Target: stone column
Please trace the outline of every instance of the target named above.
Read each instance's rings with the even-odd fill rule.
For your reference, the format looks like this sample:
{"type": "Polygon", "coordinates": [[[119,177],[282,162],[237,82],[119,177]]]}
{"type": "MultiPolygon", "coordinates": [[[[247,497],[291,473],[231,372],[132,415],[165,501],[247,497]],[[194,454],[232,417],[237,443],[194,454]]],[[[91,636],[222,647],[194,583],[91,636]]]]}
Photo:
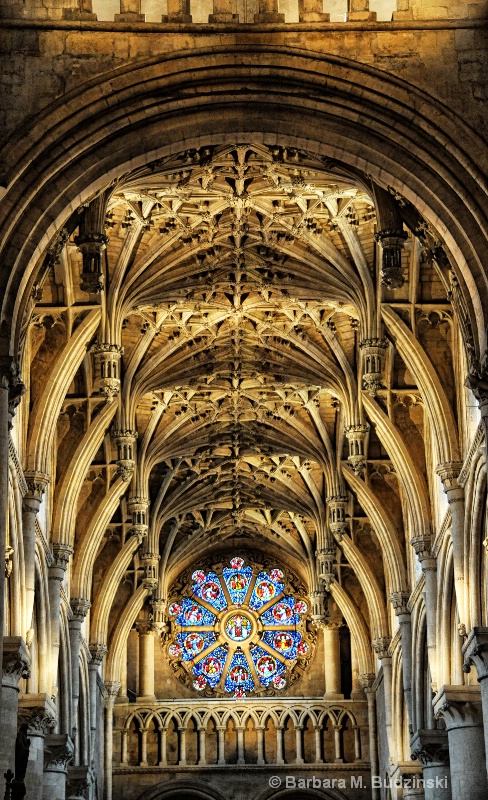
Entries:
{"type": "Polygon", "coordinates": [[[107,649],[104,644],[91,644],[89,648],[91,656],[91,660],[88,666],[90,699],[90,717],[91,739],[91,750],[93,753],[96,747],[98,712],[98,698],[99,694],[98,683],[99,668],[106,653],[107,649]]]}
{"type": "Polygon", "coordinates": [[[7,769],[14,770],[14,764],[15,742],[18,729],[18,714],[19,682],[21,678],[28,677],[30,661],[28,652],[22,637],[3,637],[2,689],[2,704],[0,710],[0,774],[2,778],[7,769]]]}
{"type": "Polygon", "coordinates": [[[105,756],[104,771],[105,795],[105,800],[112,800],[112,772],[113,750],[113,711],[116,697],[119,691],[121,686],[120,682],[110,681],[105,684],[107,692],[105,707],[105,735],[104,752],[105,756]]]}
{"type": "Polygon", "coordinates": [[[167,7],[167,15],[162,15],[162,22],[187,23],[192,23],[192,17],[190,13],[190,4],[189,0],[168,0],[167,7]]]}
{"type": "Polygon", "coordinates": [[[241,726],[237,728],[237,765],[245,765],[244,746],[244,738],[245,728],[241,726]]]}
{"type": "Polygon", "coordinates": [[[19,695],[18,725],[25,723],[28,725],[28,736],[30,740],[29,759],[25,778],[26,798],[42,797],[43,790],[44,768],[45,737],[53,731],[56,725],[55,708],[52,699],[45,694],[19,695]]]}
{"type": "Polygon", "coordinates": [[[60,640],[60,587],[65,575],[70,556],[73,552],[73,548],[65,544],[58,543],[54,543],[52,547],[53,551],[53,562],[48,571],[48,576],[50,611],[51,641],[51,680],[54,694],[57,694],[57,677],[59,656],[60,640]]]}
{"type": "Polygon", "coordinates": [[[387,736],[389,752],[389,756],[393,758],[394,750],[394,745],[392,733],[392,660],[389,651],[390,639],[386,637],[373,640],[373,647],[381,663],[383,671],[383,681],[385,708],[385,724],[387,736]]]}
{"type": "Polygon", "coordinates": [[[254,21],[257,23],[285,23],[285,15],[282,13],[278,13],[278,0],[258,0],[258,13],[254,15],[254,21]]]}
{"type": "Polygon", "coordinates": [[[397,592],[390,595],[390,600],[394,608],[399,623],[401,635],[402,665],[403,687],[409,722],[409,729],[412,733],[413,718],[412,699],[412,644],[411,615],[407,605],[410,596],[408,592],[397,592]]]}
{"type": "Polygon", "coordinates": [[[316,725],[318,726],[314,726],[315,742],[315,763],[319,764],[323,763],[322,752],[321,739],[322,729],[320,725],[316,725]]]}
{"type": "Polygon", "coordinates": [[[331,700],[338,700],[344,697],[341,691],[340,641],[339,632],[341,623],[324,621],[321,625],[323,630],[324,644],[325,689],[324,699],[331,700]]]}
{"type": "Polygon", "coordinates": [[[81,765],[75,766],[71,765],[68,767],[67,786],[66,794],[68,800],[82,800],[92,796],[92,787],[94,788],[96,781],[96,777],[94,771],[88,765],[81,765]]]}
{"type": "Polygon", "coordinates": [[[141,0],[120,0],[120,13],[114,15],[114,20],[117,21],[140,22],[145,22],[145,15],[141,13],[141,0]]]}
{"type": "Polygon", "coordinates": [[[453,551],[455,590],[460,623],[459,622],[460,634],[465,633],[465,627],[468,621],[467,616],[465,589],[464,535],[465,515],[464,488],[459,485],[457,480],[462,466],[462,462],[450,462],[438,466],[436,470],[442,481],[451,512],[451,536],[453,551]]]}
{"type": "Polygon", "coordinates": [[[303,726],[296,726],[295,730],[296,742],[296,758],[295,762],[297,765],[301,765],[304,763],[303,752],[303,741],[302,737],[303,731],[303,726]]]}
{"type": "Polygon", "coordinates": [[[280,765],[284,764],[283,747],[283,726],[276,726],[277,745],[276,750],[277,755],[276,758],[276,763],[280,765]]]}
{"type": "Polygon", "coordinates": [[[442,686],[433,701],[436,718],[443,718],[448,734],[452,795],[455,800],[485,800],[488,795],[488,783],[485,762],[485,751],[480,688],[473,686],[442,686]]]}
{"type": "MultiPolygon", "coordinates": [[[[159,766],[167,766],[167,728],[163,728],[161,731],[161,745],[159,766]]],[[[127,757],[126,755],[124,764],[127,761],[127,757]]],[[[127,738],[125,736],[125,741],[127,738]]]]}
{"type": "Polygon", "coordinates": [[[202,766],[206,765],[206,727],[198,727],[199,747],[199,752],[198,765],[202,765],[202,766]]]}
{"type": "Polygon", "coordinates": [[[155,632],[152,628],[151,623],[146,621],[136,623],[136,628],[139,635],[139,685],[138,702],[151,702],[155,701],[154,669],[154,652],[155,632]]]}
{"type": "Polygon", "coordinates": [[[264,752],[264,729],[258,726],[257,731],[257,765],[265,765],[264,752]]]}
{"type": "Polygon", "coordinates": [[[184,725],[178,728],[179,734],[179,751],[180,757],[177,765],[186,766],[187,761],[186,740],[186,733],[187,729],[184,725]]]}
{"type": "Polygon", "coordinates": [[[209,15],[209,23],[239,23],[239,14],[232,14],[232,0],[213,0],[213,13],[209,15]]]}
{"type": "Polygon", "coordinates": [[[52,734],[46,737],[45,744],[45,761],[42,800],[66,800],[66,782],[68,767],[73,758],[74,748],[71,738],[65,734],[52,734]]]}
{"type": "Polygon", "coordinates": [[[217,726],[218,734],[218,765],[223,765],[226,763],[225,758],[225,738],[226,726],[217,726]]]}
{"type": "MultiPolygon", "coordinates": [[[[14,360],[9,355],[0,355],[0,600],[0,660],[3,664],[3,635],[1,635],[5,629],[5,605],[3,601],[5,594],[5,558],[7,543],[7,526],[9,483],[9,432],[16,409],[25,390],[25,386],[20,381],[14,360]]],[[[1,351],[8,353],[8,342],[2,337],[0,344],[1,351]]],[[[0,703],[1,701],[1,688],[0,690],[0,703]]],[[[2,771],[0,776],[4,776],[2,771]]]]}
{"type": "Polygon", "coordinates": [[[488,771],[488,627],[474,627],[470,633],[463,647],[464,663],[463,668],[465,672],[469,672],[472,665],[476,666],[478,682],[480,683],[484,730],[485,750],[487,761],[487,773],[488,771]]]}
{"type": "Polygon", "coordinates": [[[369,10],[369,0],[349,0],[349,9],[347,15],[347,21],[376,21],[376,13],[369,10]]]}
{"type": "Polygon", "coordinates": [[[79,691],[79,663],[80,643],[81,627],[84,619],[91,605],[90,602],[81,598],[71,600],[72,618],[68,622],[70,642],[72,699],[71,707],[72,719],[72,738],[75,743],[77,736],[79,691]]]}
{"type": "Polygon", "coordinates": [[[425,590],[424,594],[426,615],[426,628],[427,650],[429,666],[432,684],[437,690],[437,652],[436,648],[437,630],[437,563],[436,559],[432,554],[431,546],[432,544],[430,535],[422,535],[417,537],[412,538],[411,543],[415,551],[420,562],[425,582],[425,590]]]}
{"type": "Polygon", "coordinates": [[[324,5],[323,0],[299,0],[299,22],[329,22],[331,14],[322,12],[324,5]]]}
{"type": "Polygon", "coordinates": [[[49,476],[39,472],[27,472],[25,476],[28,490],[23,499],[22,512],[22,525],[24,557],[26,604],[26,631],[32,627],[32,618],[34,605],[35,587],[35,560],[36,538],[36,520],[45,490],[49,482],[49,476]]]}
{"type": "Polygon", "coordinates": [[[446,731],[440,730],[418,730],[410,741],[412,759],[419,760],[422,766],[425,782],[425,800],[451,800],[451,794],[449,760],[448,735],[446,731]]]}
{"type": "MultiPolygon", "coordinates": [[[[376,689],[373,688],[376,678],[375,674],[371,673],[359,675],[359,681],[366,695],[368,706],[368,721],[369,743],[369,750],[371,770],[371,775],[376,777],[379,773],[377,731],[376,706],[376,689]]],[[[379,788],[372,786],[371,793],[372,800],[379,800],[380,796],[379,788]]]]}

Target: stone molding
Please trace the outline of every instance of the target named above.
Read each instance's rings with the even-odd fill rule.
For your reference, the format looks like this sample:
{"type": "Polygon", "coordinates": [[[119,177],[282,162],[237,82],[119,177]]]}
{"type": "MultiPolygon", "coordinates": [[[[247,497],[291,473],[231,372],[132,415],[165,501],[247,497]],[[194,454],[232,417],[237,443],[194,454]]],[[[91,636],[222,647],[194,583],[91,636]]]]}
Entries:
{"type": "Polygon", "coordinates": [[[26,723],[28,726],[28,735],[37,736],[43,737],[53,732],[56,724],[56,713],[55,706],[51,698],[46,694],[39,693],[35,694],[27,694],[19,696],[18,707],[18,716],[19,724],[26,723]]]}

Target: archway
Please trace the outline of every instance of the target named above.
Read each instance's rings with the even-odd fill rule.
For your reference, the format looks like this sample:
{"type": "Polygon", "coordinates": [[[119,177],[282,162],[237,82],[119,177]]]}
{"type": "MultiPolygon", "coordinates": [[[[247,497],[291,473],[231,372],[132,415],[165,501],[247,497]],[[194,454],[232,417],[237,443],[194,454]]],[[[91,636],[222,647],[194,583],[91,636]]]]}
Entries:
{"type": "Polygon", "coordinates": [[[138,800],[227,800],[220,791],[213,787],[202,786],[202,781],[197,782],[192,780],[185,779],[183,780],[173,780],[145,791],[139,796],[138,800]]]}

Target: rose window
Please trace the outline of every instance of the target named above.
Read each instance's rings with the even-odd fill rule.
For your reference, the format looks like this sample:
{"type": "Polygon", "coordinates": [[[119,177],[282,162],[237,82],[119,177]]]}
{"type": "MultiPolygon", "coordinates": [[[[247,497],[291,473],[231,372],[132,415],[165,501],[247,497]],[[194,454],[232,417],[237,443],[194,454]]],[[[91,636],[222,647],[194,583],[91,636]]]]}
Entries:
{"type": "Polygon", "coordinates": [[[192,575],[191,594],[171,603],[169,609],[173,624],[173,635],[168,648],[168,655],[183,666],[194,688],[198,691],[232,694],[236,698],[246,697],[246,694],[285,689],[296,666],[306,658],[310,648],[305,623],[308,606],[305,600],[285,591],[285,574],[280,568],[273,568],[269,572],[248,566],[240,556],[230,559],[228,566],[208,572],[198,569],[192,575]]]}

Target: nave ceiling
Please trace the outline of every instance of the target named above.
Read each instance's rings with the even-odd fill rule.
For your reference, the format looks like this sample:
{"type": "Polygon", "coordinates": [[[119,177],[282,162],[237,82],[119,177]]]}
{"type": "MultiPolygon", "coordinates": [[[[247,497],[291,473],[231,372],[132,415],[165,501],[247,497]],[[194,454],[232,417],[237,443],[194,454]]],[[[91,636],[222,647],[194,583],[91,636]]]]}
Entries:
{"type": "MultiPolygon", "coordinates": [[[[329,588],[349,622],[369,627],[372,640],[387,636],[388,595],[406,590],[406,570],[415,569],[410,540],[421,522],[426,537],[440,512],[438,488],[428,483],[429,468],[458,455],[457,411],[461,399],[454,394],[455,369],[463,369],[460,336],[451,301],[463,317],[457,284],[436,235],[405,202],[335,162],[277,146],[240,144],[186,151],[125,176],[76,213],[50,249],[34,301],[26,351],[31,362],[30,396],[31,420],[26,448],[30,470],[56,475],[46,496],[53,542],[75,547],[71,594],[90,603],[91,642],[107,644],[139,614],[152,613],[148,598],[166,600],[176,577],[198,558],[242,548],[276,554],[301,576],[311,595],[329,588]],[[384,259],[401,257],[402,269],[384,259]],[[65,388],[47,394],[56,381],[65,388]],[[408,232],[401,215],[418,233],[408,232]],[[48,445],[57,442],[57,457],[48,445]]],[[[316,616],[327,612],[321,599],[313,609],[316,616]]],[[[461,419],[460,436],[469,423],[461,419]]]]}

